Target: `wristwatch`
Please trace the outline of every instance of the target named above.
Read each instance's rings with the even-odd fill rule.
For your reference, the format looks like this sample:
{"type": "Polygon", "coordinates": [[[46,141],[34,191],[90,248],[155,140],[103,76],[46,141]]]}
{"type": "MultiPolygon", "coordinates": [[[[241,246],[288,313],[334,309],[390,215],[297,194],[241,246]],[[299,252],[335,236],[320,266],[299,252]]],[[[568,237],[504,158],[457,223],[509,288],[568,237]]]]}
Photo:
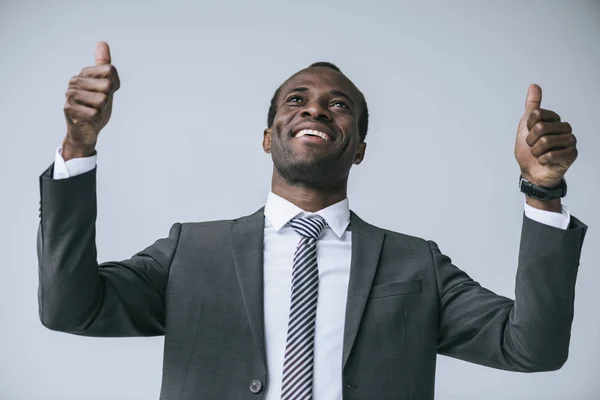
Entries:
{"type": "Polygon", "coordinates": [[[525,179],[521,175],[519,178],[519,185],[520,191],[524,193],[528,196],[536,199],[543,200],[549,200],[561,198],[566,196],[567,192],[567,187],[566,180],[563,178],[559,184],[553,187],[547,188],[541,187],[534,184],[525,179]]]}

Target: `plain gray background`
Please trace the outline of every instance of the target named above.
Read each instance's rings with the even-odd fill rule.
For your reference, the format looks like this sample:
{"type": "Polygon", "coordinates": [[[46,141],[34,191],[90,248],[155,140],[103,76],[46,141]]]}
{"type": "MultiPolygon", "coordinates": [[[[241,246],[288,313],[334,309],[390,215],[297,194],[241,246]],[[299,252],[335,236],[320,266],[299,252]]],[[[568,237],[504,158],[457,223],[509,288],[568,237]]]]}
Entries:
{"type": "Polygon", "coordinates": [[[101,339],[80,337],[49,331],[38,322],[36,238],[39,195],[38,176],[50,165],[66,131],[62,109],[68,80],[94,62],[95,41],[108,41],[123,84],[115,98],[113,117],[99,138],[98,192],[99,196],[98,243],[99,261],[125,259],[167,234],[172,223],[238,217],[262,207],[270,186],[271,162],[260,146],[270,98],[278,85],[291,74],[313,62],[323,60],[337,63],[365,94],[372,114],[365,162],[352,170],[349,194],[351,208],[372,224],[437,241],[458,266],[496,293],[512,297],[524,198],[517,188],[519,170],[513,155],[517,124],[522,115],[528,83],[535,82],[544,88],[542,107],[554,110],[573,125],[581,156],[567,174],[570,192],[563,202],[590,227],[584,246],[576,292],[576,308],[569,361],[559,372],[532,374],[505,373],[440,356],[437,376],[436,399],[600,399],[600,378],[599,248],[600,148],[598,120],[600,113],[600,2],[594,1],[434,2],[215,2],[153,4],[113,1],[0,3],[0,179],[0,242],[2,246],[0,305],[0,399],[148,399],[159,398],[163,338],[101,339]]]}

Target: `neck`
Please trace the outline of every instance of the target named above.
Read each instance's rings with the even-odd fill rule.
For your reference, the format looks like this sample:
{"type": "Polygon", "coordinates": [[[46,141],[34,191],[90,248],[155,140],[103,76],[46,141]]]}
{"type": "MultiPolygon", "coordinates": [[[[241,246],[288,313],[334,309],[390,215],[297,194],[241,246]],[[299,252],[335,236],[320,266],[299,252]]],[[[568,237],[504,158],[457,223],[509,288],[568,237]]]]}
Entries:
{"type": "Polygon", "coordinates": [[[301,182],[290,183],[286,181],[278,174],[274,170],[272,181],[272,192],[277,195],[289,201],[303,210],[309,212],[316,212],[343,200],[347,197],[347,180],[329,184],[325,183],[317,187],[301,182]]]}

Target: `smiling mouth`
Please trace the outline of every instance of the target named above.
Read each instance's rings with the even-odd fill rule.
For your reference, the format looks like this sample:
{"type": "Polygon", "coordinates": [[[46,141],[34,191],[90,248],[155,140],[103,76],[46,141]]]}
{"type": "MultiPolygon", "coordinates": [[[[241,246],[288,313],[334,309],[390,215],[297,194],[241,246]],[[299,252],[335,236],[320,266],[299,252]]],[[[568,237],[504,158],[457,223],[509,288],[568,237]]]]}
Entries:
{"type": "Polygon", "coordinates": [[[328,141],[332,141],[332,138],[327,134],[323,132],[317,130],[307,129],[303,129],[299,131],[292,137],[297,138],[304,136],[308,136],[321,138],[323,140],[328,141]]]}

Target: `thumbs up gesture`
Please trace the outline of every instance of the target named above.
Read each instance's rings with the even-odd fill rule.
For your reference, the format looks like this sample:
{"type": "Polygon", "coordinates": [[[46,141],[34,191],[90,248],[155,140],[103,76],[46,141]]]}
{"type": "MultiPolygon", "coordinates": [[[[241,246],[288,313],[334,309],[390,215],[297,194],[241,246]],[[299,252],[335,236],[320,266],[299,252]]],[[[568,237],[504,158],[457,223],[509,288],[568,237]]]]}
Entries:
{"type": "Polygon", "coordinates": [[[62,156],[66,160],[78,157],[84,157],[93,154],[99,133],[109,121],[112,111],[113,96],[115,91],[119,89],[120,82],[116,68],[111,63],[110,49],[107,43],[99,42],[96,46],[96,65],[85,68],[76,76],[71,79],[66,94],[66,101],[64,107],[64,112],[67,124],[67,134],[63,142],[62,156]]]}
{"type": "Polygon", "coordinates": [[[525,113],[519,122],[515,150],[515,156],[519,164],[523,177],[529,181],[541,187],[552,187],[559,184],[567,170],[577,157],[576,139],[568,122],[562,122],[560,116],[555,112],[541,108],[542,90],[538,85],[532,84],[528,89],[525,107],[525,113]]]}

